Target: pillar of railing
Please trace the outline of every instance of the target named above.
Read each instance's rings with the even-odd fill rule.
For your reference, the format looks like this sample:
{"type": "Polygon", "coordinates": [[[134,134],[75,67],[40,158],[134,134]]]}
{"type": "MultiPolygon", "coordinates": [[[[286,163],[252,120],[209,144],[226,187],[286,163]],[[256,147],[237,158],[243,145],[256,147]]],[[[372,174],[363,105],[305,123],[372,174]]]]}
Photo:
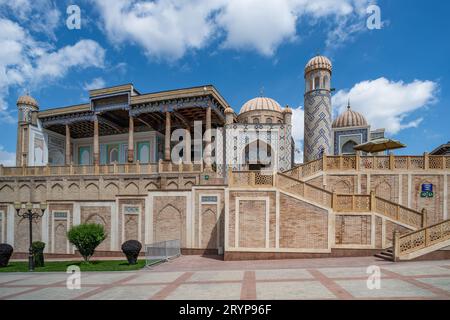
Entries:
{"type": "Polygon", "coordinates": [[[411,157],[409,156],[407,156],[407,168],[409,171],[411,162],[411,157]]]}
{"type": "Polygon", "coordinates": [[[395,168],[395,158],[393,154],[390,154],[389,157],[389,168],[390,170],[394,170],[395,168]]]}
{"type": "Polygon", "coordinates": [[[232,167],[230,166],[229,165],[227,174],[228,184],[229,186],[233,186],[234,182],[233,180],[233,176],[232,167]]]}
{"type": "Polygon", "coordinates": [[[322,170],[325,171],[326,171],[327,167],[327,155],[325,154],[323,154],[322,161],[322,170]]]}
{"type": "Polygon", "coordinates": [[[360,170],[361,154],[361,152],[359,151],[357,151],[355,157],[355,170],[358,171],[360,170]]]}
{"type": "Polygon", "coordinates": [[[334,191],[332,194],[332,202],[331,206],[334,211],[337,209],[337,195],[334,191]]]}
{"type": "Polygon", "coordinates": [[[428,209],[424,208],[422,210],[422,227],[427,227],[427,210],[428,209]]]}
{"type": "Polygon", "coordinates": [[[398,262],[399,261],[400,251],[400,232],[397,230],[395,230],[393,234],[393,258],[394,262],[398,262]]]}
{"type": "Polygon", "coordinates": [[[158,164],[158,173],[160,173],[163,171],[162,168],[163,170],[162,166],[163,167],[162,163],[162,159],[159,159],[158,164]]]}
{"type": "Polygon", "coordinates": [[[343,168],[343,157],[341,154],[339,157],[339,169],[342,170],[343,168]]]}
{"type": "Polygon", "coordinates": [[[71,162],[69,170],[70,175],[73,175],[73,165],[71,162]]]}
{"type": "Polygon", "coordinates": [[[423,158],[424,156],[423,162],[424,166],[424,170],[428,170],[429,168],[429,154],[425,152],[423,158]]]}
{"type": "Polygon", "coordinates": [[[137,160],[135,165],[136,167],[136,171],[139,175],[141,173],[141,169],[140,162],[141,161],[137,160]]]}
{"type": "Polygon", "coordinates": [[[178,164],[178,171],[179,173],[183,172],[183,163],[181,157],[178,164]]]}
{"type": "Polygon", "coordinates": [[[373,213],[375,211],[376,207],[376,196],[374,191],[371,191],[370,194],[370,209],[373,213]]]}
{"type": "Polygon", "coordinates": [[[0,176],[3,176],[4,174],[4,168],[2,164],[0,164],[0,176]]]}

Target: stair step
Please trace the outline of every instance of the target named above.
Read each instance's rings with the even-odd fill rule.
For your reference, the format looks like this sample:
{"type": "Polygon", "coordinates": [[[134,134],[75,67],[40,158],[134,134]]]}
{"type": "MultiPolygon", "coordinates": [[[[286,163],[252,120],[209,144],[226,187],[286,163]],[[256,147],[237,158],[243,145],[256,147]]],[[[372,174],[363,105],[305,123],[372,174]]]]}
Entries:
{"type": "Polygon", "coordinates": [[[376,254],[373,256],[386,260],[391,261],[393,260],[393,256],[392,252],[384,251],[378,254],[376,254]]]}

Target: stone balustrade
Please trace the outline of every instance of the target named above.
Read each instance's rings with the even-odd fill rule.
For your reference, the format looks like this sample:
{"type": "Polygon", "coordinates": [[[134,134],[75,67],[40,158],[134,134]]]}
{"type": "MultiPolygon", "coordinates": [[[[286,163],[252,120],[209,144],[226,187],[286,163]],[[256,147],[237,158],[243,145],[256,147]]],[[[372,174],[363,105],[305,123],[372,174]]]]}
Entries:
{"type": "Polygon", "coordinates": [[[99,175],[132,174],[149,174],[186,172],[193,173],[203,173],[203,163],[193,163],[187,164],[181,163],[177,164],[169,162],[165,162],[161,161],[157,163],[141,164],[137,161],[136,163],[99,165],[79,165],[57,166],[11,167],[6,167],[0,166],[0,177],[35,176],[54,176],[99,175]]]}

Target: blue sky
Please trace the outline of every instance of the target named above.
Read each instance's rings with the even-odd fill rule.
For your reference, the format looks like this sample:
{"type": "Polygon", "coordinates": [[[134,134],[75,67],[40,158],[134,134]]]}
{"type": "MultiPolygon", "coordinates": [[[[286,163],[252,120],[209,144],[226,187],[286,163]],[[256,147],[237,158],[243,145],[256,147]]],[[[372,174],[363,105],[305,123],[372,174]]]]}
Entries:
{"type": "Polygon", "coordinates": [[[130,1],[84,0],[77,1],[23,0],[14,1],[0,0],[0,43],[0,125],[2,129],[0,140],[0,163],[13,164],[16,140],[16,99],[28,89],[43,109],[86,102],[89,96],[86,89],[132,82],[142,93],[208,84],[213,84],[237,112],[246,101],[260,94],[262,87],[265,95],[294,108],[295,140],[301,149],[303,130],[303,69],[308,60],[319,52],[332,59],[334,70],[332,84],[335,89],[333,107],[336,114],[345,109],[349,97],[354,109],[363,113],[374,128],[385,127],[389,136],[400,140],[409,146],[400,154],[420,154],[450,140],[450,61],[449,20],[450,5],[449,1],[365,0],[218,0],[209,1],[191,0],[130,1]],[[366,9],[371,3],[380,6],[383,25],[380,30],[370,30],[365,26],[368,15],[366,9]],[[69,30],[66,25],[67,8],[72,3],[81,8],[81,30],[69,30]]]}

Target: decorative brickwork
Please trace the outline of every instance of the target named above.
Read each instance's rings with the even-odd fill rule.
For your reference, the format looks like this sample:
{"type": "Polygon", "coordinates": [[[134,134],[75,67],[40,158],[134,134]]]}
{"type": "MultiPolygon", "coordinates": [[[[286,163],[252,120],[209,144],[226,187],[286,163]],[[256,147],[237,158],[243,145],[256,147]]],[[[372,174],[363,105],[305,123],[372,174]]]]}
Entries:
{"type": "Polygon", "coordinates": [[[328,212],[325,210],[310,204],[282,194],[280,197],[280,248],[326,249],[328,246],[328,212]]]}

